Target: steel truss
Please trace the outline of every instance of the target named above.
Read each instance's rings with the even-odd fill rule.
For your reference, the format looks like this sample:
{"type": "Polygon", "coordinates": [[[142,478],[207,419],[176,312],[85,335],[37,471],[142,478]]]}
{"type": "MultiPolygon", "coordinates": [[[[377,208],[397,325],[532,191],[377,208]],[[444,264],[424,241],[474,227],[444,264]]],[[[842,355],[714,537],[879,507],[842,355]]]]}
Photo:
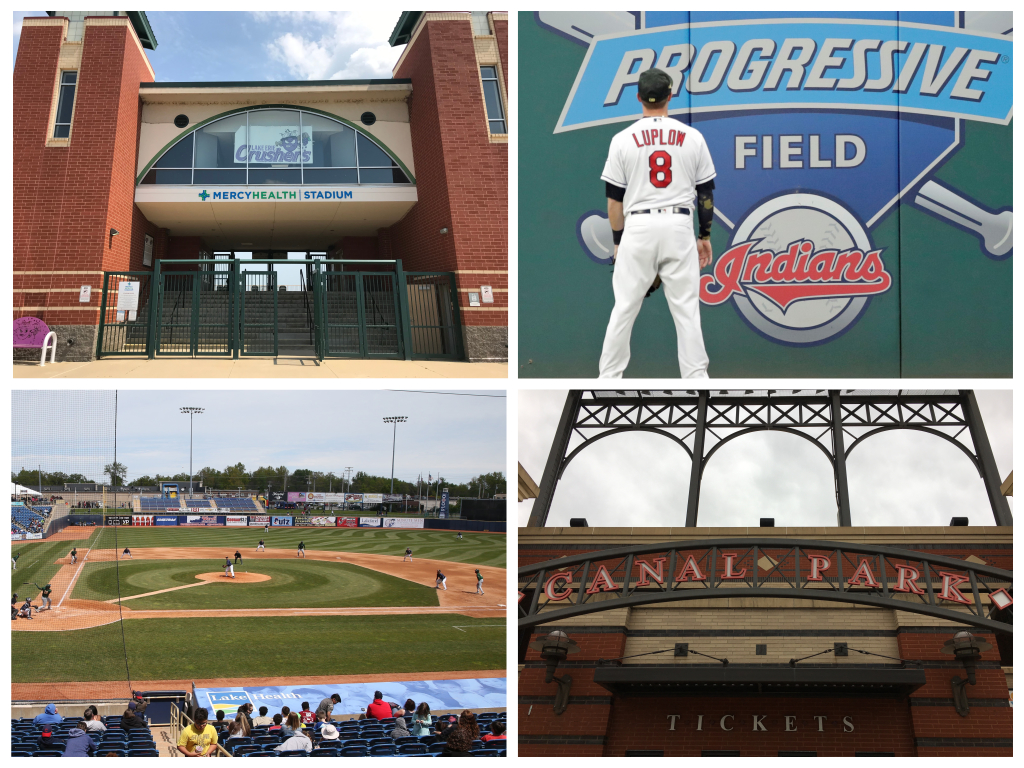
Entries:
{"type": "Polygon", "coordinates": [[[772,537],[748,537],[662,543],[616,548],[537,563],[519,569],[519,628],[523,629],[600,611],[674,601],[747,597],[794,598],[841,602],[917,613],[1012,635],[1012,619],[1008,610],[1000,610],[989,596],[1002,590],[1001,599],[1012,601],[1012,572],[949,557],[891,547],[772,537]],[[947,578],[955,586],[946,593],[965,601],[943,598],[947,578]]]}
{"type": "Polygon", "coordinates": [[[913,391],[806,390],[802,391],[590,391],[570,390],[551,449],[528,525],[535,527],[545,526],[555,488],[568,464],[587,447],[605,437],[626,432],[647,431],[667,437],[681,447],[690,458],[690,480],[685,526],[696,527],[702,476],[709,460],[720,448],[738,437],[758,431],[784,432],[808,440],[823,452],[833,469],[838,526],[852,526],[846,465],[849,454],[870,436],[896,429],[910,429],[932,434],[957,446],[973,463],[984,482],[997,526],[1012,526],[1012,518],[1007,501],[1000,491],[1000,479],[973,390],[935,392],[913,391]]]}

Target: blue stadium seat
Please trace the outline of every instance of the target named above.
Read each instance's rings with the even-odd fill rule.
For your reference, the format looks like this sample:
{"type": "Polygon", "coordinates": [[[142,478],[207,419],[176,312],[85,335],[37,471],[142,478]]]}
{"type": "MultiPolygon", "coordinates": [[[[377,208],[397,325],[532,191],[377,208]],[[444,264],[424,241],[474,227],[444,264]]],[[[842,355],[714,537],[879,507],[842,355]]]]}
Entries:
{"type": "Polygon", "coordinates": [[[427,734],[422,736],[418,737],[418,741],[428,746],[434,742],[435,736],[432,734],[427,734]]]}
{"type": "Polygon", "coordinates": [[[305,752],[305,750],[289,750],[277,752],[279,757],[308,757],[308,753],[305,752]]]}
{"type": "Polygon", "coordinates": [[[472,741],[470,749],[472,750],[485,748],[485,744],[482,740],[478,739],[473,741],[472,741]]]}
{"type": "Polygon", "coordinates": [[[369,750],[370,756],[378,757],[381,756],[394,756],[396,753],[396,747],[391,743],[386,744],[379,744],[371,746],[369,750]]]}
{"type": "Polygon", "coordinates": [[[478,715],[478,719],[483,718],[495,719],[499,716],[497,712],[486,712],[478,715]]]}
{"type": "Polygon", "coordinates": [[[498,757],[498,750],[494,749],[488,749],[475,749],[470,751],[470,755],[480,757],[498,757]]]}
{"type": "Polygon", "coordinates": [[[344,746],[339,752],[339,757],[360,757],[367,756],[368,751],[366,746],[344,746]]]}
{"type": "Polygon", "coordinates": [[[443,742],[432,744],[427,747],[429,753],[438,754],[442,752],[446,748],[446,744],[443,742]]]}
{"type": "Polygon", "coordinates": [[[317,748],[312,750],[309,756],[312,757],[335,757],[339,756],[339,750],[334,748],[317,748]]]}
{"type": "Polygon", "coordinates": [[[390,745],[394,743],[390,737],[377,737],[369,740],[368,745],[371,747],[376,746],[382,744],[386,744],[390,745]]]}
{"type": "Polygon", "coordinates": [[[343,747],[368,747],[368,741],[365,739],[350,739],[343,742],[343,747]]]}
{"type": "Polygon", "coordinates": [[[272,745],[280,743],[280,739],[279,736],[273,735],[263,735],[261,736],[253,737],[253,741],[257,744],[262,745],[272,745]]]}
{"type": "Polygon", "coordinates": [[[414,743],[419,743],[419,737],[410,736],[408,737],[400,737],[393,740],[396,745],[400,745],[414,743]]]}
{"type": "Polygon", "coordinates": [[[225,748],[231,753],[233,757],[239,757],[254,752],[264,751],[263,746],[258,744],[237,744],[230,748],[225,745],[225,748]]]}
{"type": "Polygon", "coordinates": [[[62,757],[64,752],[56,750],[49,749],[47,750],[40,750],[36,751],[31,755],[34,757],[62,757]]]}
{"type": "Polygon", "coordinates": [[[160,755],[159,751],[154,747],[152,748],[129,749],[126,756],[131,757],[159,757],[160,755]]]}
{"type": "Polygon", "coordinates": [[[498,751],[499,752],[498,756],[501,757],[506,757],[507,755],[507,750],[503,749],[498,751]]]}
{"type": "Polygon", "coordinates": [[[418,743],[404,743],[398,746],[398,755],[408,755],[427,754],[428,752],[426,745],[418,743]]]}

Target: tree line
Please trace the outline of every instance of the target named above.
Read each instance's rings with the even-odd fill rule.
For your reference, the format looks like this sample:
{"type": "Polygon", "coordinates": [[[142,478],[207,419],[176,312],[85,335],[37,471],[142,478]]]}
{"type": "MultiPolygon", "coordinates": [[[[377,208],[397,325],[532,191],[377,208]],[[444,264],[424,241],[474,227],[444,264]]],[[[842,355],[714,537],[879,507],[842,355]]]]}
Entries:
{"type": "MultiPolygon", "coordinates": [[[[220,470],[210,467],[201,468],[192,476],[197,485],[201,481],[204,488],[223,490],[241,489],[262,492],[313,491],[322,492],[391,493],[391,478],[358,471],[346,479],[344,473],[322,472],[302,468],[290,470],[285,466],[276,467],[266,466],[250,471],[240,462],[220,470]]],[[[496,494],[506,494],[506,479],[503,472],[489,472],[473,477],[468,483],[458,483],[429,475],[420,482],[394,478],[394,493],[414,495],[418,492],[433,497],[439,488],[448,488],[451,496],[491,498],[496,494]]],[[[130,475],[126,466],[118,462],[105,465],[103,482],[115,486],[158,486],[160,482],[169,481],[187,484],[189,479],[188,473],[145,475],[136,477],[129,482],[124,482],[130,475]]],[[[57,486],[72,483],[97,483],[83,475],[58,472],[48,472],[22,468],[20,472],[12,474],[12,482],[29,487],[41,484],[45,486],[57,486]]]]}

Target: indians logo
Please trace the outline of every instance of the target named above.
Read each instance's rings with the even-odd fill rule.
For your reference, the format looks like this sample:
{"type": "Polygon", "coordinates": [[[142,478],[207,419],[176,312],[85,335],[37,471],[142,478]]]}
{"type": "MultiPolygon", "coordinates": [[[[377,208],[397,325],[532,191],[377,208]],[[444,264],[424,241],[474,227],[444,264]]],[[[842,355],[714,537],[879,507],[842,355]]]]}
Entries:
{"type": "MultiPolygon", "coordinates": [[[[715,226],[730,233],[728,245],[701,279],[700,299],[708,307],[730,303],[753,330],[776,343],[800,346],[827,343],[848,330],[868,309],[871,299],[892,290],[899,248],[876,247],[871,234],[902,201],[975,236],[985,257],[1004,260],[1012,255],[1012,209],[992,210],[934,178],[935,171],[962,147],[965,120],[1008,125],[1012,117],[1012,13],[1000,12],[865,13],[852,20],[841,13],[787,13],[785,18],[754,18],[731,12],[579,12],[536,12],[537,25],[587,47],[586,55],[554,130],[555,134],[613,124],[624,127],[641,116],[635,90],[641,72],[656,66],[671,74],[675,86],[669,114],[700,129],[716,165],[715,226]]],[[[586,211],[577,220],[577,238],[585,254],[596,263],[610,264],[613,248],[610,226],[603,211],[586,211]]]]}

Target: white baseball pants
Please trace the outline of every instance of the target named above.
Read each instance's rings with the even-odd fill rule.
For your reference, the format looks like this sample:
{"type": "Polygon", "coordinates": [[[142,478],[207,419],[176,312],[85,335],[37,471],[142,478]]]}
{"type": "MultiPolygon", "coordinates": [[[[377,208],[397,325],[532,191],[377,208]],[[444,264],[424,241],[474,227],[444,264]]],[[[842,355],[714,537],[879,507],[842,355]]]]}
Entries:
{"type": "Polygon", "coordinates": [[[653,213],[627,216],[614,268],[613,283],[615,303],[606,332],[600,363],[600,378],[621,378],[630,360],[630,334],[646,293],[659,274],[677,332],[677,353],[681,378],[707,378],[708,358],[704,347],[699,310],[699,289],[700,271],[692,218],[684,214],[653,213]]]}

